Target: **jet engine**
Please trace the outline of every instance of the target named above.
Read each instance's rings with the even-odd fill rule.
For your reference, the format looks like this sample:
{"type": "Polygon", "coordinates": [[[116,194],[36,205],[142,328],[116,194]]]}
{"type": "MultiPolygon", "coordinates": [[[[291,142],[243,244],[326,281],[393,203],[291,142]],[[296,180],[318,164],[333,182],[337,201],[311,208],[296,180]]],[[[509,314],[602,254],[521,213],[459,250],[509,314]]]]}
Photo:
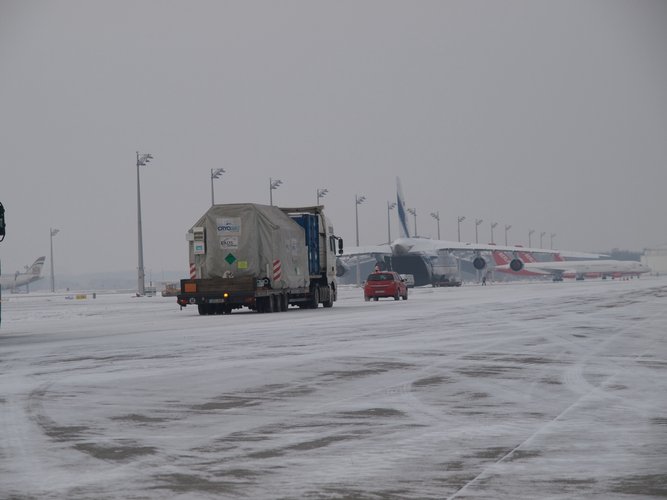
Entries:
{"type": "Polygon", "coordinates": [[[520,271],[524,268],[524,264],[521,260],[517,258],[513,258],[510,262],[509,265],[510,269],[515,272],[519,272],[520,271]]]}
{"type": "Polygon", "coordinates": [[[480,270],[484,269],[487,265],[486,260],[482,257],[478,255],[479,256],[476,256],[472,262],[475,269],[480,270]]]}

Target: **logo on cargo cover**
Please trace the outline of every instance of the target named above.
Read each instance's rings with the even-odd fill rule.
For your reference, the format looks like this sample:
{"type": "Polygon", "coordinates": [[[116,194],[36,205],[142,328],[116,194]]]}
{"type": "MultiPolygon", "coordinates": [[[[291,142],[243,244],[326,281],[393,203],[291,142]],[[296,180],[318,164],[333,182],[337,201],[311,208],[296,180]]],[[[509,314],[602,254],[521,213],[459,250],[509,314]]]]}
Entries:
{"type": "Polygon", "coordinates": [[[241,219],[237,217],[233,218],[216,218],[217,233],[220,235],[228,235],[235,234],[237,235],[241,233],[241,219]]]}
{"type": "Polygon", "coordinates": [[[239,245],[238,237],[232,236],[228,236],[230,237],[225,237],[220,239],[220,247],[222,250],[229,249],[238,249],[239,245]]]}

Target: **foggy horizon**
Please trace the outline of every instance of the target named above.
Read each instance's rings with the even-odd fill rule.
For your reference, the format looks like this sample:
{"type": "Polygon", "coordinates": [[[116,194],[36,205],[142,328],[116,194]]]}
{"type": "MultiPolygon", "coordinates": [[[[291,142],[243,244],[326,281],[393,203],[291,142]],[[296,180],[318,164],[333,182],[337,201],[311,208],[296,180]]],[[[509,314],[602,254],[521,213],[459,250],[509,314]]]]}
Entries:
{"type": "MultiPolygon", "coordinates": [[[[284,182],[272,193],[275,206],[315,205],[317,188],[329,190],[320,203],[347,247],[355,244],[355,195],[367,197],[358,209],[361,246],[387,242],[387,203],[396,201],[395,177],[400,177],[408,207],[416,209],[418,236],[437,238],[438,225],[430,213],[439,212],[441,239],[457,241],[457,217],[462,215],[461,240],[475,242],[475,219],[484,219],[478,229],[479,243],[491,242],[490,224],[495,221],[494,242],[505,243],[504,225],[511,225],[507,244],[528,246],[528,232],[533,229],[532,246],[549,247],[552,232],[556,249],[579,251],[639,250],[666,244],[667,122],[667,3],[655,1],[524,2],[238,2],[27,2],[0,1],[0,98],[4,119],[0,121],[0,200],[6,209],[7,237],[0,245],[2,272],[12,273],[47,255],[43,276],[49,273],[49,229],[61,230],[53,239],[56,274],[137,270],[136,152],[151,153],[155,158],[140,171],[145,272],[187,271],[186,232],[211,204],[211,168],[227,170],[214,184],[216,203],[269,203],[270,178],[284,182]]],[[[391,210],[391,238],[399,237],[395,210],[391,210]]]]}

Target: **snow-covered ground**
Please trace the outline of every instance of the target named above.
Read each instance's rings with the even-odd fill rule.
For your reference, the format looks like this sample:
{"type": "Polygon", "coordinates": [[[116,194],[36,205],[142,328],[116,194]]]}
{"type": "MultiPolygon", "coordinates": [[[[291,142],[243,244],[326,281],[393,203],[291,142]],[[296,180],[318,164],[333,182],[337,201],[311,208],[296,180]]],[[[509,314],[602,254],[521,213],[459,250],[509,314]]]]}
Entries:
{"type": "Polygon", "coordinates": [[[359,498],[364,499],[433,498],[645,498],[667,495],[667,279],[644,278],[627,281],[546,282],[412,289],[408,301],[364,302],[359,288],[344,288],[334,308],[263,314],[239,311],[227,316],[199,316],[195,308],[178,309],[174,298],[136,298],[126,294],[98,294],[96,299],[68,300],[62,295],[4,295],[0,337],[0,498],[78,499],[213,498],[359,498]]]}

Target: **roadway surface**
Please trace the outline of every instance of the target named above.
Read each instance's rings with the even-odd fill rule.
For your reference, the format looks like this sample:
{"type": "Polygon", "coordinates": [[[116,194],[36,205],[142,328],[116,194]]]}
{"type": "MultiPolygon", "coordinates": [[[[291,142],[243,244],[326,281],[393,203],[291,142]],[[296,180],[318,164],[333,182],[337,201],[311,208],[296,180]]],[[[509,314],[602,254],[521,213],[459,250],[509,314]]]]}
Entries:
{"type": "Polygon", "coordinates": [[[135,298],[127,294],[111,294],[77,300],[58,295],[3,295],[3,321],[0,339],[0,498],[26,499],[279,498],[439,499],[448,498],[647,498],[667,496],[667,280],[644,278],[640,280],[517,284],[410,289],[409,301],[364,302],[359,288],[345,288],[334,308],[266,314],[236,312],[228,316],[198,316],[195,308],[179,309],[173,298],[135,298]]]}

